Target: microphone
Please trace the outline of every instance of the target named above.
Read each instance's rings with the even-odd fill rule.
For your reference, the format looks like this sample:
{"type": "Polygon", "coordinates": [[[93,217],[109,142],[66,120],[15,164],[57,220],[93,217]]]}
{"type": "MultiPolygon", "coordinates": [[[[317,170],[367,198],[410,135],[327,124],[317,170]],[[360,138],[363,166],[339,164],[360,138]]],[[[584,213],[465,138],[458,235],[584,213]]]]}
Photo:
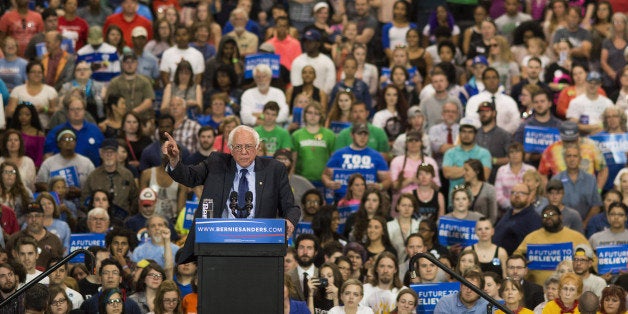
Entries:
{"type": "Polygon", "coordinates": [[[247,191],[245,195],[245,201],[247,205],[250,204],[252,204],[253,199],[253,195],[251,191],[247,191]]]}
{"type": "Polygon", "coordinates": [[[238,194],[236,191],[232,191],[230,194],[230,203],[229,207],[234,217],[238,218],[238,194]]]}
{"type": "Polygon", "coordinates": [[[253,195],[251,191],[247,191],[245,195],[245,205],[243,209],[242,210],[243,217],[241,218],[245,218],[249,216],[253,207],[253,195]]]}

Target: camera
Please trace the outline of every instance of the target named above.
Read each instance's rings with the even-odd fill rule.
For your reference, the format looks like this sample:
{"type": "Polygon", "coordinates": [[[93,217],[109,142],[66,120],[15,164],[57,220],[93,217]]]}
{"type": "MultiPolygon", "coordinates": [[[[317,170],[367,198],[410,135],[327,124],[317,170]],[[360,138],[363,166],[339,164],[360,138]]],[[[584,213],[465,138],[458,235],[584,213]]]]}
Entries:
{"type": "Polygon", "coordinates": [[[320,287],[321,289],[325,289],[328,285],[329,283],[327,278],[320,278],[320,287]]]}

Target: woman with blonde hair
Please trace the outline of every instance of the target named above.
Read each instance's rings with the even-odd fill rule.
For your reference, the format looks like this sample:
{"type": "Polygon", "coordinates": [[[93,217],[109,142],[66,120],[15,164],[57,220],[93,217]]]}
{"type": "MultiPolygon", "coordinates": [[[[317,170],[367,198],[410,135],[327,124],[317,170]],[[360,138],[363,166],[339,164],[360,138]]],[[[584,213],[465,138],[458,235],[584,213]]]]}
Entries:
{"type": "Polygon", "coordinates": [[[532,169],[527,171],[522,175],[523,183],[527,185],[530,191],[530,198],[531,204],[536,212],[540,215],[543,209],[549,204],[549,200],[544,196],[545,192],[545,188],[540,173],[536,170],[532,169]]]}
{"type": "Polygon", "coordinates": [[[515,61],[509,46],[508,40],[504,36],[498,35],[489,40],[489,50],[488,57],[489,65],[498,71],[500,79],[500,84],[504,86],[508,91],[513,86],[519,83],[520,79],[520,73],[518,64],[515,61]]]}
{"type": "Polygon", "coordinates": [[[327,119],[325,123],[325,128],[330,128],[337,133],[341,130],[337,132],[331,127],[333,123],[347,123],[349,126],[350,118],[350,110],[353,103],[355,103],[355,96],[349,91],[344,91],[340,90],[336,95],[331,105],[327,119]]]}

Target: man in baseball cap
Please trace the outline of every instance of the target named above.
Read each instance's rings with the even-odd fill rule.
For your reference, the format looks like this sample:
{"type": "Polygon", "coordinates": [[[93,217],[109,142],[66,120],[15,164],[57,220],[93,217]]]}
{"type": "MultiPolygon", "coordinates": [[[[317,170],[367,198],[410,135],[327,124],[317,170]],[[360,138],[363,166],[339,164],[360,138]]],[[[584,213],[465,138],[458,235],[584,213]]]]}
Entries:
{"type": "Polygon", "coordinates": [[[159,60],[153,55],[149,52],[143,50],[148,41],[148,33],[146,29],[142,26],[137,26],[132,30],[131,39],[132,37],[133,48],[132,48],[138,62],[137,73],[144,75],[155,80],[159,78],[159,60]]]}

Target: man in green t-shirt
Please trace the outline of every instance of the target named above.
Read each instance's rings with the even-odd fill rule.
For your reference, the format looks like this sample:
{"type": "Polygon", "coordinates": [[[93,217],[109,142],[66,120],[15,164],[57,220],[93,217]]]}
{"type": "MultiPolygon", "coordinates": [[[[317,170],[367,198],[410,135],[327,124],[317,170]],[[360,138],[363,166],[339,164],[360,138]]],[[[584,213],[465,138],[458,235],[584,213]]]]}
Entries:
{"type": "Polygon", "coordinates": [[[255,130],[259,135],[261,140],[264,144],[266,149],[265,156],[273,156],[276,151],[280,149],[285,149],[292,150],[293,147],[291,138],[289,132],[283,128],[277,127],[276,120],[280,109],[278,103],[274,101],[270,101],[264,105],[262,115],[258,119],[262,119],[262,124],[256,127],[255,130]]]}
{"type": "MultiPolygon", "coordinates": [[[[350,114],[353,125],[360,124],[367,124],[370,134],[367,146],[383,154],[382,155],[387,161],[391,159],[389,154],[390,148],[388,137],[383,129],[368,123],[368,119],[369,111],[368,111],[365,103],[361,102],[357,102],[351,105],[350,114]]],[[[335,142],[333,151],[349,146],[352,142],[351,132],[351,128],[346,128],[339,133],[335,142]]]]}

